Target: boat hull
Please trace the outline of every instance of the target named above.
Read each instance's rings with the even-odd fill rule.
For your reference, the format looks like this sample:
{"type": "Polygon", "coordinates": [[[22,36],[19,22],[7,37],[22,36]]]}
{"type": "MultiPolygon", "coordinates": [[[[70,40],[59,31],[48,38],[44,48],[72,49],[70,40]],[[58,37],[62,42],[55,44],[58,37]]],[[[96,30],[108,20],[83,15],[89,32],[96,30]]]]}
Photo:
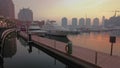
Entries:
{"type": "Polygon", "coordinates": [[[67,31],[54,31],[50,30],[52,31],[47,31],[46,35],[47,33],[47,35],[58,36],[65,37],[69,34],[68,33],[67,31]]]}

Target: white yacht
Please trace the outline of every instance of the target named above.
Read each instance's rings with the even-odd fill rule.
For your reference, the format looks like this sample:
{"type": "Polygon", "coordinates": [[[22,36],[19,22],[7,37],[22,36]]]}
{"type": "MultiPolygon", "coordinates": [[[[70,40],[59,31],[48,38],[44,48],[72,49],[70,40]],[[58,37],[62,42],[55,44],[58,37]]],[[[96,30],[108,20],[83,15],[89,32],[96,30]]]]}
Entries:
{"type": "Polygon", "coordinates": [[[61,36],[67,36],[67,35],[69,32],[69,30],[59,25],[54,21],[47,21],[45,25],[44,25],[41,27],[48,32],[46,34],[50,35],[61,36]]]}
{"type": "Polygon", "coordinates": [[[32,22],[28,28],[28,32],[32,33],[30,34],[35,34],[40,36],[44,36],[46,32],[47,31],[42,30],[40,26],[36,23],[32,22]]]}

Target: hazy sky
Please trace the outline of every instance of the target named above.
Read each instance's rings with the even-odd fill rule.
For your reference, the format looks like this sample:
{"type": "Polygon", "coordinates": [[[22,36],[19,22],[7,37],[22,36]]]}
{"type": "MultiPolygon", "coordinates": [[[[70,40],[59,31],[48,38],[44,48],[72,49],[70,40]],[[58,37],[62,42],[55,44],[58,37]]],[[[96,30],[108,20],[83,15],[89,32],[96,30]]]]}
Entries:
{"type": "MultiPolygon", "coordinates": [[[[103,15],[108,18],[112,16],[113,16],[114,12],[111,11],[120,10],[120,0],[13,0],[15,5],[16,14],[18,14],[19,10],[23,8],[29,8],[33,11],[34,15],[34,20],[47,19],[54,19],[59,20],[63,17],[68,17],[66,18],[70,19],[74,17],[81,18],[81,17],[85,17],[87,14],[87,17],[94,18],[96,17],[101,18],[103,15]]],[[[119,12],[118,15],[120,14],[119,12]]]]}

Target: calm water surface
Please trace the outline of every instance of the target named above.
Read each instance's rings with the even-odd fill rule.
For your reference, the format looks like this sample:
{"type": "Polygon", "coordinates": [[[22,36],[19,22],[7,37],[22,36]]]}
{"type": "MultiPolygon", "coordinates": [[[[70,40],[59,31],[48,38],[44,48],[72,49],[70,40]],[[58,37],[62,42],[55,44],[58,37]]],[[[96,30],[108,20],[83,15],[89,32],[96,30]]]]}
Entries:
{"type": "MultiPolygon", "coordinates": [[[[8,36],[5,41],[4,48],[4,59],[3,57],[4,62],[3,65],[0,64],[0,66],[4,66],[2,67],[5,68],[71,68],[71,67],[57,60],[45,53],[39,49],[34,47],[32,47],[32,52],[29,48],[29,44],[28,46],[27,43],[22,39],[21,38],[17,39],[14,34],[12,34],[8,36]]],[[[109,41],[109,39],[110,35],[107,33],[98,33],[94,32],[96,33],[83,33],[76,35],[70,35],[66,38],[55,37],[55,40],[61,41],[66,43],[66,41],[67,43],[70,39],[74,45],[75,46],[77,46],[90,49],[100,52],[102,52],[110,54],[111,44],[109,41]]],[[[120,36],[117,36],[116,39],[116,43],[114,43],[113,50],[113,55],[115,55],[120,56],[120,36]]],[[[54,37],[51,38],[54,39],[54,37]]]]}
{"type": "Polygon", "coordinates": [[[66,65],[59,61],[48,55],[42,51],[34,47],[32,47],[32,51],[29,50],[29,47],[26,42],[22,39],[16,39],[16,37],[14,37],[14,33],[13,35],[10,35],[6,38],[4,46],[4,59],[3,68],[66,68],[66,65]]]}
{"type": "MultiPolygon", "coordinates": [[[[71,40],[74,45],[77,46],[78,46],[90,49],[100,52],[102,52],[110,54],[111,47],[111,43],[109,41],[109,37],[110,37],[109,33],[106,32],[102,33],[95,32],[91,33],[83,33],[76,35],[70,35],[68,36],[69,40],[71,40]]],[[[113,55],[115,55],[120,56],[120,36],[116,36],[116,43],[114,43],[113,50],[113,55]]]]}

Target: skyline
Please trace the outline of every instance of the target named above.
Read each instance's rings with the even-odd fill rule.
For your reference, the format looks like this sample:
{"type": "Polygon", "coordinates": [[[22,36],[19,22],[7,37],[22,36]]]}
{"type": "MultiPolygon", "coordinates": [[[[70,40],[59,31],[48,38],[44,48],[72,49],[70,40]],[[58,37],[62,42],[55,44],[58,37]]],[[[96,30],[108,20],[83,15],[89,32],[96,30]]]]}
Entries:
{"type": "MultiPolygon", "coordinates": [[[[16,16],[17,18],[17,15],[20,9],[25,8],[29,8],[33,11],[34,19],[35,20],[50,19],[54,20],[58,20],[60,21],[62,17],[67,17],[68,19],[77,18],[81,18],[81,17],[85,18],[87,15],[87,17],[92,19],[98,17],[100,19],[103,17],[101,16],[106,16],[104,17],[108,18],[114,15],[114,12],[111,11],[119,10],[120,9],[119,2],[120,4],[120,0],[113,0],[115,1],[111,0],[23,0],[25,1],[21,0],[23,1],[19,0],[13,0],[13,1],[15,5],[16,16]]],[[[120,15],[120,13],[117,13],[117,15],[120,15]]]]}

